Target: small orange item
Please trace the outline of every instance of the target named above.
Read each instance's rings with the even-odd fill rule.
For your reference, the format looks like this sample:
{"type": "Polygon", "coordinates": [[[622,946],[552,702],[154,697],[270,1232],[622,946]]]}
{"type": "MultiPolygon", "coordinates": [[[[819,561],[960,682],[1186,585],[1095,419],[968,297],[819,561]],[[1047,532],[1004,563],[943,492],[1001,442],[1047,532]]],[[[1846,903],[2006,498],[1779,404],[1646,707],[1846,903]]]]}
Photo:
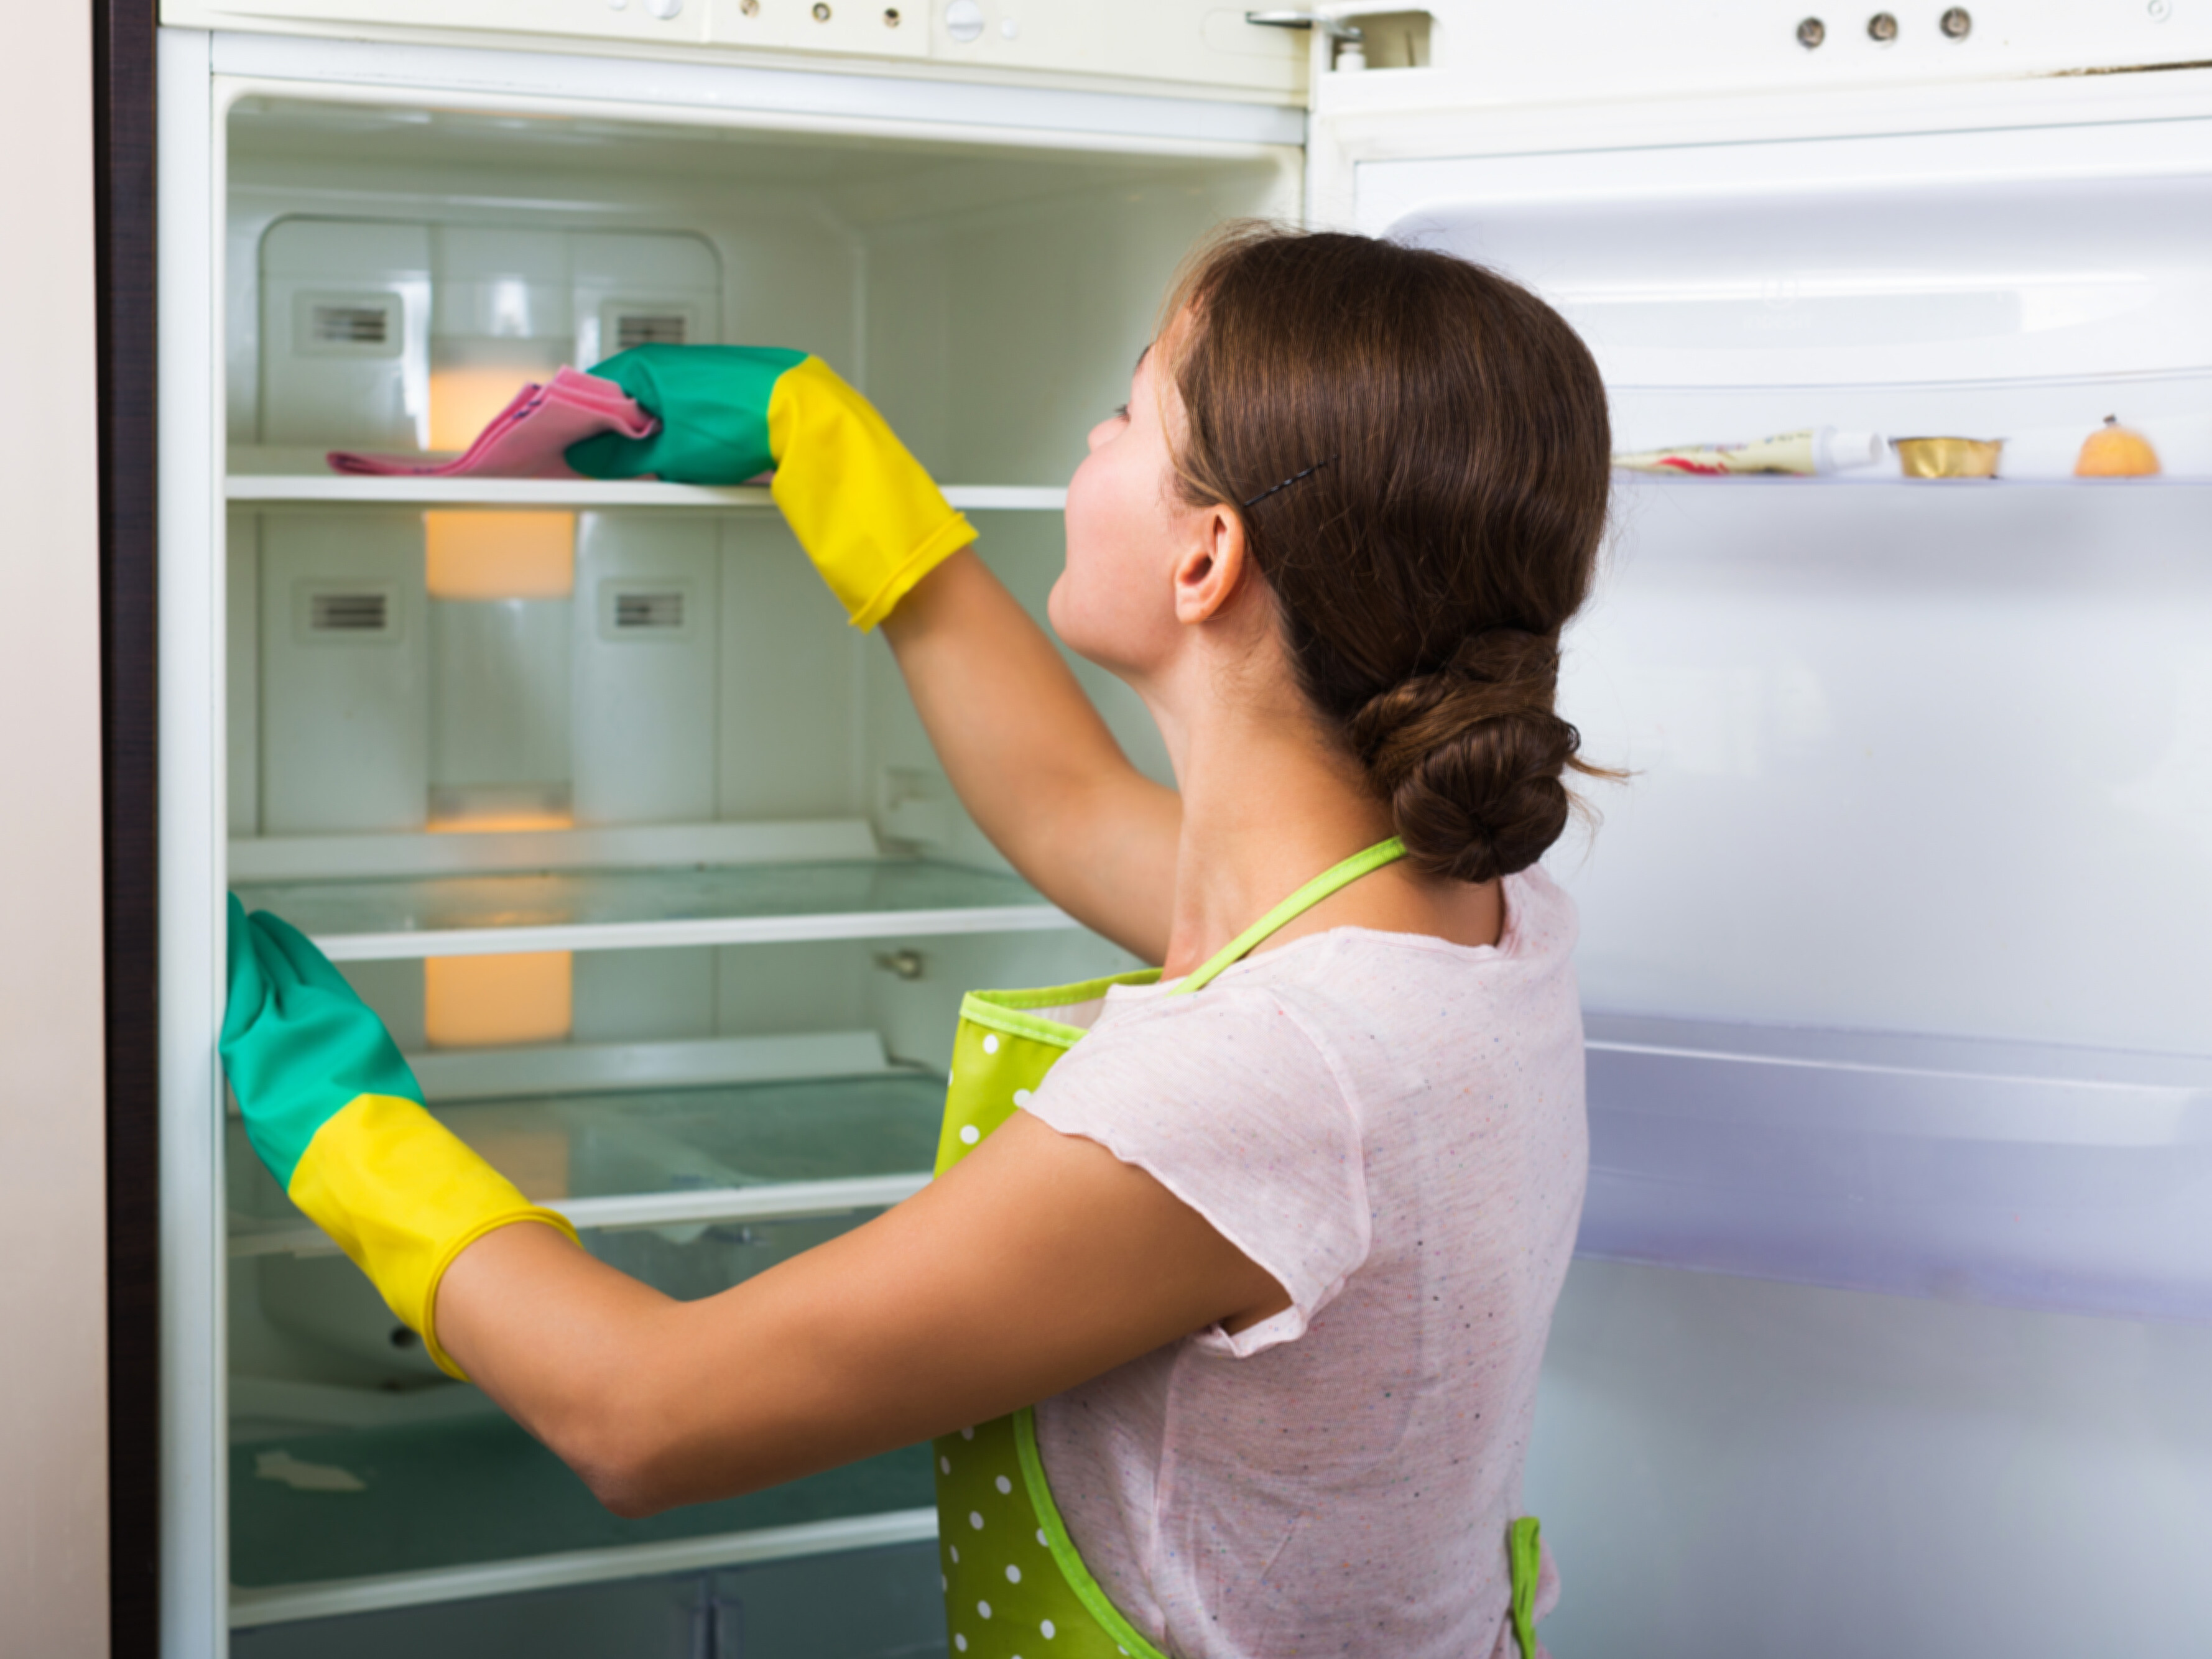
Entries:
{"type": "Polygon", "coordinates": [[[2093,432],[2083,442],[2075,470],[2075,476],[2084,477],[2150,477],[2160,473],[2160,465],[2154,448],[2142,434],[2119,425],[2116,416],[2106,416],[2103,427],[2093,432]]]}

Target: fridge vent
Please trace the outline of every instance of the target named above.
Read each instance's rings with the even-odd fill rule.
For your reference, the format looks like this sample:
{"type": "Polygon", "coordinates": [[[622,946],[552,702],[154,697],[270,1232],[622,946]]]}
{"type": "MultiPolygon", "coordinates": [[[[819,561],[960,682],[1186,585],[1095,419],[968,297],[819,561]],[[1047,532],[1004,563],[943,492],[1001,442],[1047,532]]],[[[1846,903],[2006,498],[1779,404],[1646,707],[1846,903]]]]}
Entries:
{"type": "Polygon", "coordinates": [[[617,315],[615,332],[617,350],[625,350],[648,343],[685,344],[688,339],[688,317],[681,313],[623,313],[617,315]]]}
{"type": "Polygon", "coordinates": [[[614,596],[613,624],[617,632],[680,629],[684,626],[684,595],[681,591],[665,592],[622,592],[614,596]]]}
{"type": "Polygon", "coordinates": [[[391,310],[383,305],[317,304],[311,307],[310,333],[315,343],[325,344],[381,345],[387,343],[392,317],[391,310]]]}
{"type": "Polygon", "coordinates": [[[309,595],[309,629],[315,634],[349,634],[382,633],[390,630],[389,595],[381,592],[317,592],[309,595]]]}

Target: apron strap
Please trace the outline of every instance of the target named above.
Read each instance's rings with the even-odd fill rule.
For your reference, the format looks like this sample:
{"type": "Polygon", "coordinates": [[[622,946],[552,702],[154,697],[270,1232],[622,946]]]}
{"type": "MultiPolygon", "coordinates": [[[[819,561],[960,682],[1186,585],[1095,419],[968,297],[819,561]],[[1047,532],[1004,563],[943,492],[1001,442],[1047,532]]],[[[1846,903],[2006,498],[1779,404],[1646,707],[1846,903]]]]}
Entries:
{"type": "Polygon", "coordinates": [[[1167,995],[1194,994],[1244,957],[1279,928],[1366,873],[1405,856],[1407,849],[1401,840],[1394,836],[1350,857],[1304,884],[1242,933],[1210,960],[1185,977],[1167,995]]]}

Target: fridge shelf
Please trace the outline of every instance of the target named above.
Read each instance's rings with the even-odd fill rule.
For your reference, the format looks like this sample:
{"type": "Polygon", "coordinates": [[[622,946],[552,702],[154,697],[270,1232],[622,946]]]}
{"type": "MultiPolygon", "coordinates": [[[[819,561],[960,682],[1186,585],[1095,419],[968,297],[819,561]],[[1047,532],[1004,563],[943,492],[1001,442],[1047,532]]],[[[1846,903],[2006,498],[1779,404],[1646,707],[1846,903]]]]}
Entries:
{"type": "MultiPolygon", "coordinates": [[[[642,480],[538,479],[353,476],[330,471],[321,449],[259,448],[232,451],[223,489],[227,500],[239,505],[324,505],[588,510],[689,508],[720,511],[773,509],[773,499],[765,485],[705,486],[642,480]]],[[[1067,494],[1062,486],[950,484],[942,489],[954,508],[977,511],[1061,511],[1067,494]]]]}
{"type": "MultiPolygon", "coordinates": [[[[888,1066],[872,1032],[796,1038],[723,1040],[413,1057],[418,1078],[438,1119],[530,1194],[587,1231],[693,1226],[816,1217],[889,1207],[927,1185],[936,1148],[945,1084],[935,1073],[888,1066]],[[740,1070],[761,1050],[812,1044],[823,1050],[874,1051],[875,1068],[848,1075],[695,1080],[718,1059],[740,1070]],[[624,1073],[659,1086],[609,1085],[624,1073]],[[551,1073],[573,1055],[566,1079],[551,1073]]],[[[303,1219],[252,1153],[240,1119],[229,1122],[230,1255],[327,1255],[337,1247],[303,1219]]]]}
{"type": "Polygon", "coordinates": [[[264,1623],[562,1583],[630,1577],[927,1537],[933,1532],[933,1483],[928,1446],[916,1445],[737,1498],[677,1509],[642,1521],[615,1517],[556,1456],[505,1416],[491,1409],[448,1420],[357,1430],[274,1435],[234,1443],[229,1454],[233,1623],[264,1623]]]}
{"type": "Polygon", "coordinates": [[[1593,1014],[1587,1018],[1591,1171],[1577,1251],[1584,1255],[1839,1288],[2139,1319],[2212,1322],[2212,1059],[2008,1042],[1593,1014]]]}
{"type": "Polygon", "coordinates": [[[1768,487],[1872,489],[1959,490],[2002,493],[2017,489],[2085,489],[2107,491],[2136,489],[2212,489],[2212,477],[2195,475],[2161,475],[2133,477],[2001,477],[1988,478],[1909,478],[1894,476],[1802,476],[1783,474],[1750,474],[1723,477],[1650,473],[1617,468],[1613,474],[1616,483],[1627,482],[1642,488],[1689,488],[1701,490],[1768,487]]]}
{"type": "Polygon", "coordinates": [[[249,909],[271,910],[309,934],[332,960],[354,962],[538,951],[595,951],[1073,929],[1078,924],[1013,876],[933,861],[848,860],[723,866],[526,872],[241,884],[233,890],[249,909]]]}
{"type": "Polygon", "coordinates": [[[454,1568],[258,1589],[234,1587],[229,1601],[229,1626],[240,1629],[556,1589],[802,1559],[933,1540],[937,1534],[935,1509],[925,1507],[672,1541],[577,1551],[454,1568]]]}

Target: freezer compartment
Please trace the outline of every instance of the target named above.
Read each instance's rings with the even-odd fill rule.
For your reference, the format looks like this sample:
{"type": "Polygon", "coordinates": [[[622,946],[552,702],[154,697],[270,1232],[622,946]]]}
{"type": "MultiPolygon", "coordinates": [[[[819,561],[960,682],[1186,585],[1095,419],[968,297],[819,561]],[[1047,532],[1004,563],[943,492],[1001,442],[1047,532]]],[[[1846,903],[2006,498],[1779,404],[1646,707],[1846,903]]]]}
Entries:
{"type": "MultiPolygon", "coordinates": [[[[928,1659],[946,1650],[935,1546],[925,1541],[608,1583],[588,1583],[514,1595],[447,1601],[430,1606],[277,1623],[249,1623],[234,1632],[231,1651],[236,1659],[378,1659],[401,1651],[422,1659],[477,1659],[488,1653],[528,1653],[534,1659],[928,1659]]],[[[246,1620],[286,1609],[287,1600],[246,1595],[238,1607],[246,1620]]]]}
{"type": "Polygon", "coordinates": [[[1577,1251],[1586,1255],[1894,1294],[2157,1320],[2212,1322],[2212,1059],[1911,1036],[1592,1015],[1588,1021],[1591,1177],[1577,1251]]]}

